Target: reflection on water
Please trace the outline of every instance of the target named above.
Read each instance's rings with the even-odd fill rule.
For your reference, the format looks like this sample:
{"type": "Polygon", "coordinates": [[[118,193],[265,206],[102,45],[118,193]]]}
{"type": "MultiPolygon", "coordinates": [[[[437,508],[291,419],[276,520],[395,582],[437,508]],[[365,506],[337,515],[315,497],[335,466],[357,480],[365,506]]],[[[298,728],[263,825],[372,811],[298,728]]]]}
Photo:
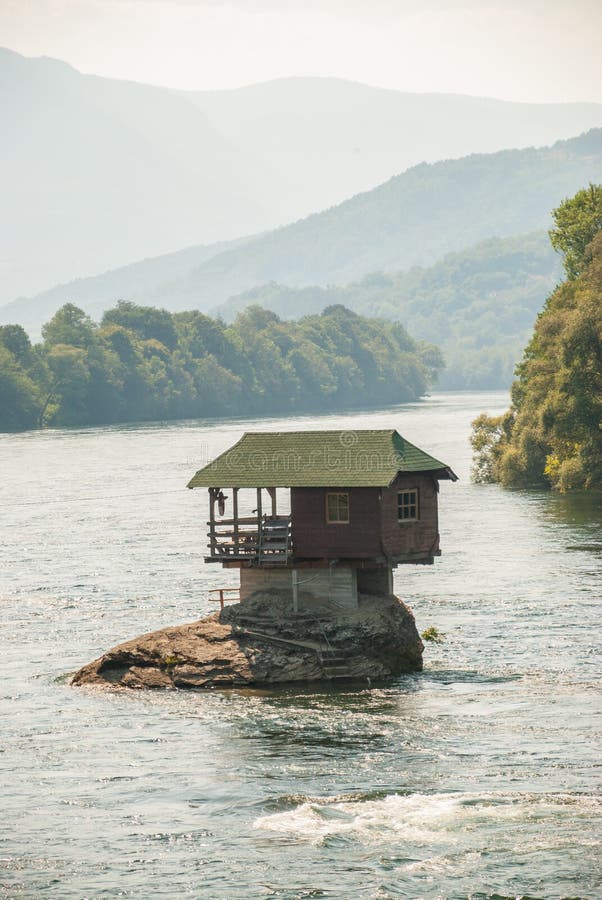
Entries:
{"type": "Polygon", "coordinates": [[[64,676],[122,639],[214,611],[205,592],[224,583],[225,572],[204,564],[204,493],[184,490],[192,471],[235,441],[252,422],[192,423],[71,430],[0,437],[1,506],[0,587],[3,626],[0,775],[4,829],[0,834],[0,894],[37,897],[187,896],[209,898],[327,898],[594,897],[598,891],[596,705],[600,673],[598,651],[602,507],[600,495],[561,496],[470,485],[469,423],[479,411],[502,412],[508,399],[502,394],[439,394],[427,401],[376,413],[261,421],[261,429],[393,427],[452,466],[462,481],[441,486],[442,558],[432,567],[404,567],[396,572],[396,591],[413,606],[421,630],[432,624],[447,635],[445,644],[427,646],[425,671],[371,688],[364,684],[228,691],[110,694],[68,688],[64,676]]]}
{"type": "Polygon", "coordinates": [[[600,524],[602,520],[602,492],[596,491],[574,493],[570,495],[549,492],[546,496],[546,507],[544,511],[544,516],[548,516],[554,521],[562,525],[582,527],[587,530],[600,536],[600,524]]]}

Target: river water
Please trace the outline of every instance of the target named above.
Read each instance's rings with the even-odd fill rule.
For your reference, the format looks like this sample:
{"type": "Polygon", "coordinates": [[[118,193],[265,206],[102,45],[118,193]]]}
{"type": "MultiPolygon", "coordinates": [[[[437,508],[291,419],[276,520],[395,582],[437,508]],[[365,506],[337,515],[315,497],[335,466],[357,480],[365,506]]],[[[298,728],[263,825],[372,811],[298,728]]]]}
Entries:
{"type": "Polygon", "coordinates": [[[596,739],[602,546],[601,496],[565,497],[470,484],[469,422],[479,411],[500,412],[508,403],[503,393],[439,394],[422,402],[372,413],[247,422],[227,421],[53,431],[0,436],[0,607],[2,611],[0,789],[0,892],[7,897],[77,898],[124,897],[272,898],[399,898],[600,897],[596,739]],[[443,556],[431,567],[401,567],[396,574],[396,592],[413,607],[420,630],[432,625],[447,635],[443,645],[426,645],[425,671],[370,690],[366,684],[319,690],[300,689],[108,694],[68,687],[67,675],[117,642],[159,627],[193,620],[213,610],[206,591],[233,579],[216,566],[204,566],[205,492],[184,489],[194,470],[253,428],[394,428],[456,469],[461,481],[442,484],[440,510],[443,556]]]}

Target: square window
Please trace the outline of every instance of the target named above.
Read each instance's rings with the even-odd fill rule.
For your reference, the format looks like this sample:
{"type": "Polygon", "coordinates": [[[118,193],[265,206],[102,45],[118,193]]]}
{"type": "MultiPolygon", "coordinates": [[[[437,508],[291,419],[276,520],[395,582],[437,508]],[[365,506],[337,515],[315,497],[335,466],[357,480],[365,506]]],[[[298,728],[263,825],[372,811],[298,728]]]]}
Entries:
{"type": "Polygon", "coordinates": [[[326,517],[328,523],[349,523],[349,493],[327,493],[326,498],[326,517]]]}
{"type": "Polygon", "coordinates": [[[419,518],[418,491],[417,489],[407,491],[399,492],[397,496],[398,498],[398,521],[402,522],[411,521],[417,521],[419,518]]]}

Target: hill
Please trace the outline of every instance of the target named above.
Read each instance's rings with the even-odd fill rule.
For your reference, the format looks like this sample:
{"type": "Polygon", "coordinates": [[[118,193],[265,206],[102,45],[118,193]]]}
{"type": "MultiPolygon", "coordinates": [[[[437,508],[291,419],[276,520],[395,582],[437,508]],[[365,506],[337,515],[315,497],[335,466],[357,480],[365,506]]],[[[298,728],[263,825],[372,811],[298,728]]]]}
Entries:
{"type": "Polygon", "coordinates": [[[59,61],[45,58],[30,59],[0,48],[0,113],[4,131],[0,149],[0,186],[3,214],[0,224],[0,304],[63,282],[199,243],[213,243],[268,229],[344,200],[421,161],[550,141],[602,124],[602,106],[594,104],[514,104],[485,99],[438,95],[411,95],[330,79],[291,79],[230,91],[204,93],[182,92],[86,75],[59,61]]]}
{"type": "Polygon", "coordinates": [[[173,309],[195,308],[208,310],[233,295],[269,280],[295,286],[314,284],[345,283],[375,271],[396,271],[418,265],[427,266],[451,252],[462,250],[491,237],[507,237],[550,227],[550,209],[588,181],[597,180],[602,172],[602,128],[570,140],[558,142],[549,148],[508,151],[416,166],[371,191],[356,196],[338,206],[252,240],[239,247],[214,256],[180,280],[144,296],[147,302],[173,309]]]}
{"type": "Polygon", "coordinates": [[[251,304],[257,304],[285,318],[295,317],[300,309],[307,313],[317,313],[334,304],[342,304],[359,313],[376,315],[402,322],[415,337],[436,343],[443,351],[446,367],[440,379],[440,386],[449,389],[484,389],[504,387],[511,381],[514,368],[545,299],[560,278],[561,264],[544,231],[528,235],[503,239],[491,239],[463,252],[449,255],[431,267],[393,273],[374,273],[357,282],[342,286],[292,288],[273,282],[258,287],[232,298],[215,311],[227,320],[251,304]]]}
{"type": "Polygon", "coordinates": [[[215,130],[194,104],[174,92],[86,75],[59,61],[43,58],[30,60],[6,50],[0,51],[0,112],[4,134],[0,146],[0,184],[2,200],[0,240],[3,250],[0,272],[2,298],[6,301],[56,283],[128,263],[134,259],[248,233],[278,221],[264,212],[260,197],[249,187],[259,179],[256,162],[232,146],[215,130]]]}
{"type": "MultiPolygon", "coordinates": [[[[336,207],[246,241],[214,255],[191,269],[189,256],[183,261],[180,278],[173,274],[162,283],[146,277],[144,289],[106,296],[104,309],[123,298],[176,310],[191,309],[212,310],[232,296],[272,280],[290,286],[344,284],[376,271],[397,271],[417,266],[429,266],[450,252],[461,251],[490,238],[511,236],[547,228],[550,222],[549,210],[588,181],[599,179],[602,168],[602,128],[573,139],[559,142],[548,148],[508,151],[416,166],[369,192],[358,195],[336,207]]],[[[88,298],[95,289],[91,281],[77,285],[70,284],[12,306],[9,311],[0,309],[0,321],[27,322],[29,328],[38,328],[52,309],[71,301],[90,311],[88,298]]],[[[94,304],[101,294],[96,290],[94,304]]]]}
{"type": "Polygon", "coordinates": [[[244,146],[247,152],[266,163],[291,220],[334,205],[355,194],[370,189],[417,163],[462,157],[472,153],[489,153],[504,149],[546,145],[602,125],[602,104],[524,104],[460,95],[398,92],[333,78],[283,78],[230,91],[189,93],[188,98],[195,102],[215,128],[235,146],[244,146]]]}

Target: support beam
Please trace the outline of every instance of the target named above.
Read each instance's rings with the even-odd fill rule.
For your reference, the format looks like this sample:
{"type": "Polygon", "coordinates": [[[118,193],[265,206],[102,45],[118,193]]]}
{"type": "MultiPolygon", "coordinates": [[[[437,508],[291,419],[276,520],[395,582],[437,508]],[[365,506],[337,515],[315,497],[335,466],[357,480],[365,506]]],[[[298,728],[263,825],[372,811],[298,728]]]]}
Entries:
{"type": "Polygon", "coordinates": [[[262,516],[262,503],[261,488],[256,488],[257,496],[257,515],[259,521],[262,516]]]}
{"type": "Polygon", "coordinates": [[[235,554],[239,555],[239,532],[238,509],[238,494],[239,488],[234,487],[233,490],[233,518],[234,522],[233,526],[234,536],[234,542],[235,554]]]}
{"type": "Polygon", "coordinates": [[[257,515],[258,529],[257,533],[258,537],[257,544],[257,554],[259,563],[261,565],[263,540],[262,515],[262,503],[261,488],[257,488],[257,515]]]}
{"type": "Polygon", "coordinates": [[[210,551],[211,555],[216,555],[216,548],[215,515],[215,506],[217,498],[218,489],[210,488],[209,491],[209,496],[210,502],[209,509],[210,531],[210,551]]]}
{"type": "Polygon", "coordinates": [[[277,513],[277,504],[276,487],[271,487],[266,489],[271,499],[271,513],[272,517],[276,517],[277,513]]]}

